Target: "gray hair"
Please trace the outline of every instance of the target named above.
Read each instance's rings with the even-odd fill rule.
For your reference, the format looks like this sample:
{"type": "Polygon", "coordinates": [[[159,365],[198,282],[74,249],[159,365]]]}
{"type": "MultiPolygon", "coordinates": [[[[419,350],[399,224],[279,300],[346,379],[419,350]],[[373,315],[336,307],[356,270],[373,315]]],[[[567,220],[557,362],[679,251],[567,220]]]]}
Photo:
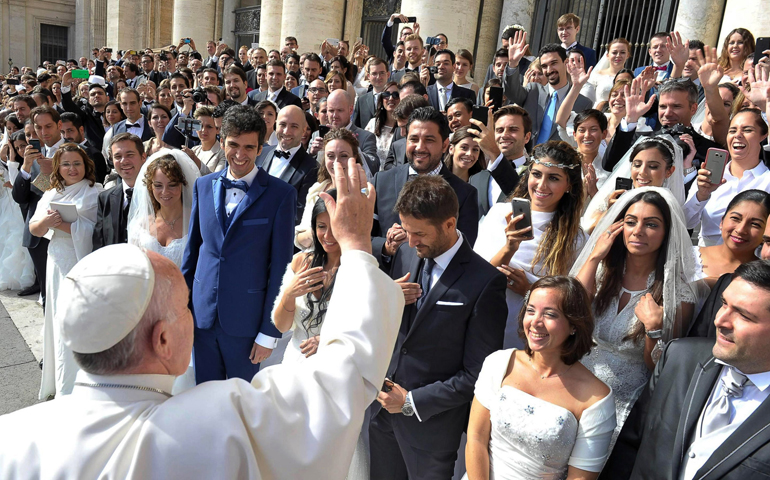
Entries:
{"type": "Polygon", "coordinates": [[[694,83],[690,81],[681,81],[671,80],[662,84],[659,89],[659,97],[665,93],[678,92],[686,92],[688,95],[688,100],[690,105],[698,103],[698,90],[694,83]]]}
{"type": "Polygon", "coordinates": [[[177,319],[177,313],[167,305],[174,289],[173,277],[162,271],[156,260],[149,255],[155,271],[155,282],[150,302],[140,321],[134,329],[120,341],[110,348],[101,352],[90,354],[73,352],[76,362],[85,372],[96,375],[113,375],[123,373],[140,365],[150,342],[151,333],[156,324],[162,320],[173,324],[177,319]]]}

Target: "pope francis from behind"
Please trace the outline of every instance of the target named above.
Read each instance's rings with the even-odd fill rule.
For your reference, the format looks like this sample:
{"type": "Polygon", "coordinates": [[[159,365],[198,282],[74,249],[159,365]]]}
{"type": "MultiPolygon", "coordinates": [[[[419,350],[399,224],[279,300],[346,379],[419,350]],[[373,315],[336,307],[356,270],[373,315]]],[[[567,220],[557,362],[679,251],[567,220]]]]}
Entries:
{"type": "Polygon", "coordinates": [[[238,379],[204,383],[174,397],[170,393],[175,376],[187,370],[193,339],[193,320],[187,307],[188,293],[183,277],[173,263],[159,255],[124,244],[105,247],[88,256],[72,269],[60,290],[66,310],[61,314],[62,336],[81,367],[72,394],[0,417],[0,479],[322,479],[343,479],[347,473],[367,406],[374,400],[383,382],[400,323],[404,302],[400,287],[378,269],[377,261],[370,255],[374,192],[366,190],[366,176],[352,159],[345,168],[336,168],[337,202],[325,196],[335,235],[343,254],[317,354],[299,365],[278,365],[259,372],[250,383],[238,379]]]}

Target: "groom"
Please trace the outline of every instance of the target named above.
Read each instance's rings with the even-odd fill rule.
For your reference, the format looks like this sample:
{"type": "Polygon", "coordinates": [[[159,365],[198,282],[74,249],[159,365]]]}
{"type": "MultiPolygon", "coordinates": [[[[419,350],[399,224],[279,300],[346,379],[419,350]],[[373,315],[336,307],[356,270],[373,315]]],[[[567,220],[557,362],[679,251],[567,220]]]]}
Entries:
{"type": "Polygon", "coordinates": [[[271,321],[272,308],[286,267],[292,258],[294,223],[297,193],[294,188],[254,165],[265,141],[266,126],[255,109],[241,105],[231,107],[222,119],[221,142],[229,167],[220,172],[200,178],[195,182],[188,241],[182,265],[182,272],[191,291],[191,308],[195,320],[194,349],[197,383],[237,377],[250,381],[259,369],[259,363],[268,358],[281,335],[271,321]]]}

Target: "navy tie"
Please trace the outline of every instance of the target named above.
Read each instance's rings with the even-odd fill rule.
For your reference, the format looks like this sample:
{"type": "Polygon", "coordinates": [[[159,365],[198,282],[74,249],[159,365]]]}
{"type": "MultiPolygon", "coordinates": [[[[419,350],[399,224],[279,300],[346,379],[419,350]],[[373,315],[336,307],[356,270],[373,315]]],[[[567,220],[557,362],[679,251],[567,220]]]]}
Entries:
{"type": "Polygon", "coordinates": [[[244,180],[239,180],[233,181],[224,176],[220,177],[225,188],[228,189],[239,189],[244,192],[248,192],[249,188],[248,184],[244,180]]]}
{"type": "Polygon", "coordinates": [[[422,304],[429,293],[431,286],[431,281],[432,271],[435,264],[435,260],[431,258],[425,258],[423,264],[423,266],[420,278],[420,284],[422,291],[422,295],[418,298],[417,303],[417,309],[421,308],[422,304]]]}

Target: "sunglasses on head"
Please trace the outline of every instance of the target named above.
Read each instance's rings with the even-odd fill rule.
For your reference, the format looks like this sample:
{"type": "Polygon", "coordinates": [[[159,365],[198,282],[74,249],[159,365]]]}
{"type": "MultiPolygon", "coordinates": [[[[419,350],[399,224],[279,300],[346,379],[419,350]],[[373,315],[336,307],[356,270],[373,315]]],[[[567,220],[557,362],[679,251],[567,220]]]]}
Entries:
{"type": "Polygon", "coordinates": [[[382,96],[383,100],[387,100],[390,98],[399,99],[400,97],[399,93],[398,91],[390,92],[387,91],[380,94],[382,96]]]}

